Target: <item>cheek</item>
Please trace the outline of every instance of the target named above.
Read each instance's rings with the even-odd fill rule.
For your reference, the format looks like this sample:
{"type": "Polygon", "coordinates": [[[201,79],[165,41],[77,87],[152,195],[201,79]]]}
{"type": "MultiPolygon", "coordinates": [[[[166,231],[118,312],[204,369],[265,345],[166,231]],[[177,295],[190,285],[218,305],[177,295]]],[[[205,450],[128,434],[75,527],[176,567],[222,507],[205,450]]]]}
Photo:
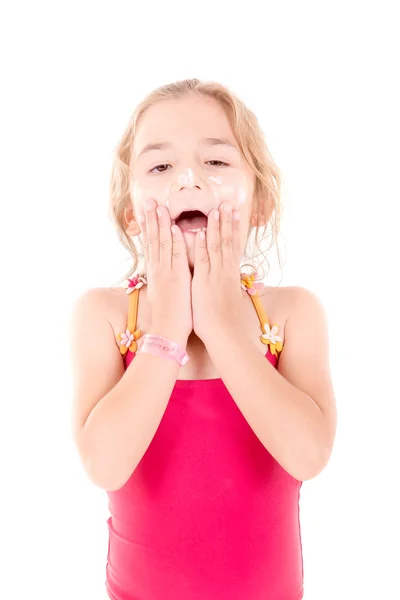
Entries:
{"type": "Polygon", "coordinates": [[[146,180],[139,178],[135,179],[131,186],[131,197],[135,206],[138,208],[143,206],[145,200],[151,198],[155,199],[158,204],[164,206],[166,205],[169,194],[170,183],[169,185],[164,178],[146,178],[146,180]]]}
{"type": "Polygon", "coordinates": [[[232,171],[232,172],[224,176],[212,176],[208,177],[211,189],[217,204],[218,205],[223,202],[230,202],[233,208],[241,208],[248,201],[249,191],[249,187],[247,179],[243,174],[232,171]]]}

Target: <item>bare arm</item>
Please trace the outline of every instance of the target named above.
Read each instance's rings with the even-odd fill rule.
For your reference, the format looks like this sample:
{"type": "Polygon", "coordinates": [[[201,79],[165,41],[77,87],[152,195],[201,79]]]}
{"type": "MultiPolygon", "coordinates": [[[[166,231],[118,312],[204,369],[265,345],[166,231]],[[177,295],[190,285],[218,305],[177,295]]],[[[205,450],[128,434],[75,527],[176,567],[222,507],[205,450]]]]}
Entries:
{"type": "MultiPolygon", "coordinates": [[[[78,298],[73,309],[70,329],[74,386],[72,420],[73,434],[84,468],[94,484],[108,491],[116,490],[124,485],[142,458],[155,434],[166,408],[180,368],[174,361],[147,354],[138,354],[124,373],[123,360],[116,342],[113,329],[107,317],[106,289],[91,289],[78,298]]],[[[153,325],[151,332],[167,337],[186,347],[187,336],[176,329],[162,325],[153,325]]]]}
{"type": "Polygon", "coordinates": [[[283,467],[294,477],[300,480],[312,479],[326,466],[332,451],[336,430],[336,406],[329,366],[328,334],[325,313],[319,299],[309,291],[298,288],[291,316],[286,323],[286,340],[279,362],[277,370],[269,364],[250,339],[245,336],[239,337],[236,330],[227,328],[221,330],[218,335],[211,337],[207,346],[212,359],[239,408],[262,443],[283,467]]]}

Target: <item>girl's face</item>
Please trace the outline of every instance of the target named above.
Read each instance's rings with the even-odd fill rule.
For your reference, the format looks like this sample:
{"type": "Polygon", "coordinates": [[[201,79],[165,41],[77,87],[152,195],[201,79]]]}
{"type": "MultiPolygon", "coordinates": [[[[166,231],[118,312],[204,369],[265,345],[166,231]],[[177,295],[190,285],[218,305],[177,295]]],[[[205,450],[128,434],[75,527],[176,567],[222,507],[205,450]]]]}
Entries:
{"type": "MultiPolygon", "coordinates": [[[[133,173],[133,183],[130,191],[135,215],[144,210],[143,204],[146,199],[153,198],[158,204],[168,208],[171,218],[183,231],[190,267],[194,262],[194,248],[195,234],[192,230],[206,226],[209,213],[223,202],[231,202],[233,209],[240,206],[242,247],[245,246],[252,207],[255,176],[243,159],[228,119],[222,107],[212,98],[195,95],[189,95],[179,99],[161,101],[147,109],[139,121],[132,151],[131,169],[133,173]]],[[[127,233],[136,236],[140,231],[131,209],[125,216],[130,223],[127,233]]]]}

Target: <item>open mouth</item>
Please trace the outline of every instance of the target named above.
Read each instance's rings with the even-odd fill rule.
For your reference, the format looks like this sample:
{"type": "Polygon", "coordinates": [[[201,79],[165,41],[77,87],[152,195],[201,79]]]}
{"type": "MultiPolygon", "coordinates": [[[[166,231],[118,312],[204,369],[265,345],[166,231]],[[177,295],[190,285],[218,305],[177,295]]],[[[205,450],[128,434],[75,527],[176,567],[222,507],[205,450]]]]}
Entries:
{"type": "Polygon", "coordinates": [[[201,230],[205,231],[207,224],[207,219],[206,215],[202,212],[198,210],[191,211],[184,211],[177,217],[175,221],[176,225],[180,228],[182,232],[187,232],[196,233],[201,230]]]}

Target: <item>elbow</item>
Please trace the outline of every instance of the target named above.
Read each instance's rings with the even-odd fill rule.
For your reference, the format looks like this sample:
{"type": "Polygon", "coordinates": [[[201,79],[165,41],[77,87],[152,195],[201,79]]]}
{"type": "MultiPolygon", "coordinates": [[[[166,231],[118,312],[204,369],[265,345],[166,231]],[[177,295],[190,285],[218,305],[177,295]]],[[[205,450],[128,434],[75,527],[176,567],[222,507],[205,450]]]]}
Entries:
{"type": "Polygon", "coordinates": [[[97,461],[88,460],[83,464],[88,477],[95,486],[107,492],[112,492],[117,491],[125,485],[130,476],[125,474],[122,476],[110,465],[101,464],[97,461]]]}
{"type": "Polygon", "coordinates": [[[129,478],[132,470],[129,470],[129,466],[123,464],[119,457],[107,450],[105,443],[100,444],[100,445],[93,443],[93,439],[85,429],[81,428],[82,429],[74,434],[75,443],[77,448],[81,463],[88,478],[95,486],[107,492],[117,491],[123,487],[129,478]]]}
{"type": "Polygon", "coordinates": [[[317,476],[324,470],[328,463],[330,458],[331,453],[330,449],[323,448],[319,448],[310,453],[308,458],[302,462],[302,464],[297,466],[296,472],[292,475],[300,481],[307,481],[313,479],[317,476]]]}

